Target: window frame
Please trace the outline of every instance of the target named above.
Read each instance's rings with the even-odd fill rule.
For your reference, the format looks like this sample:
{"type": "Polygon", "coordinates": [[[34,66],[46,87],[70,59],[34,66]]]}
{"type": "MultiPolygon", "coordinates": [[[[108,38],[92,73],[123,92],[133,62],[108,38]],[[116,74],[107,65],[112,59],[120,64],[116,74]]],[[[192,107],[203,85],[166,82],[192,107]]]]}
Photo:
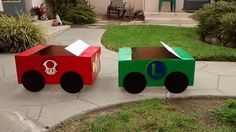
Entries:
{"type": "Polygon", "coordinates": [[[2,3],[20,3],[22,1],[20,0],[2,0],[2,3]]]}

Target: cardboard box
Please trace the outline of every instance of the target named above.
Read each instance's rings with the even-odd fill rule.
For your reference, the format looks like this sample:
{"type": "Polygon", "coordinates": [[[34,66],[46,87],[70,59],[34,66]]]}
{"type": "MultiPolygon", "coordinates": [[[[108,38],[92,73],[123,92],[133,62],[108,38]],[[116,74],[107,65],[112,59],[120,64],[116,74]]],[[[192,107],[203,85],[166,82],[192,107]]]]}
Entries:
{"type": "Polygon", "coordinates": [[[62,88],[66,91],[70,93],[75,93],[81,90],[84,84],[87,85],[92,85],[96,78],[100,70],[100,60],[101,48],[97,46],[93,46],[85,45],[82,41],[78,41],[67,47],[66,46],[54,45],[39,45],[32,48],[19,54],[15,55],[15,59],[17,72],[18,83],[24,85],[24,87],[30,91],[35,92],[39,91],[43,88],[45,84],[61,84],[62,88]],[[70,47],[74,48],[74,51],[70,51],[71,49],[70,47]],[[75,53],[77,49],[78,53],[75,53]]]}
{"type": "Polygon", "coordinates": [[[165,86],[170,92],[175,93],[180,93],[184,91],[187,87],[194,84],[195,59],[188,53],[184,49],[177,47],[171,48],[166,44],[162,42],[163,47],[144,47],[132,48],[128,47],[119,49],[119,61],[118,65],[119,83],[119,87],[124,87],[128,92],[133,93],[139,93],[143,91],[146,86],[165,86]]]}

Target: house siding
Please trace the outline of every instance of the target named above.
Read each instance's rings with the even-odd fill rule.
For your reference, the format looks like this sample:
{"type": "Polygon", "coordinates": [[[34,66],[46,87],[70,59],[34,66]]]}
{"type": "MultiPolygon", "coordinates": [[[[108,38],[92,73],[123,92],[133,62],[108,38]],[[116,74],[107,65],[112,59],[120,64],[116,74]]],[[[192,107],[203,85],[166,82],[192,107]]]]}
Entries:
{"type": "MultiPolygon", "coordinates": [[[[141,9],[145,11],[154,12],[158,11],[159,1],[160,0],[124,0],[124,2],[129,2],[134,8],[134,10],[139,10],[141,9]]],[[[110,0],[89,0],[91,5],[94,7],[94,10],[96,14],[106,14],[107,8],[107,7],[110,3],[110,0]]],[[[182,12],[184,3],[184,0],[176,0],[176,11],[178,12],[182,12]]],[[[162,11],[170,11],[170,3],[168,2],[164,2],[162,11]]]]}
{"type": "MultiPolygon", "coordinates": [[[[94,10],[96,14],[106,14],[107,8],[110,3],[110,0],[89,0],[90,4],[94,7],[94,10]]],[[[124,2],[128,2],[130,3],[133,8],[134,6],[134,10],[138,10],[143,9],[143,1],[145,0],[124,0],[124,2]]]]}
{"type": "Polygon", "coordinates": [[[23,12],[22,11],[24,12],[25,10],[25,0],[20,0],[20,2],[5,2],[1,3],[3,4],[4,13],[8,14],[9,15],[16,15],[17,13],[17,11],[23,12]]]}
{"type": "MultiPolygon", "coordinates": [[[[159,10],[158,6],[159,8],[159,0],[145,0],[144,5],[144,10],[147,11],[153,11],[151,12],[155,11],[158,11],[159,10]]],[[[176,0],[176,11],[178,12],[182,11],[184,2],[184,0],[176,0]]],[[[163,8],[168,7],[166,8],[170,9],[170,2],[164,2],[163,4],[163,8]]]]}

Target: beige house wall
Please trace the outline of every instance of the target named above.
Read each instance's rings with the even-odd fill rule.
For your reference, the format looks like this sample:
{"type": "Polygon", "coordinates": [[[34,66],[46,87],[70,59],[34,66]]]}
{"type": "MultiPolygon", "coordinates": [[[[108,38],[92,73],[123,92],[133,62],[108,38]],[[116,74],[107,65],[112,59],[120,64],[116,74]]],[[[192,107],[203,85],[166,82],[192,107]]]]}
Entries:
{"type": "Polygon", "coordinates": [[[26,10],[25,11],[27,15],[30,15],[30,12],[33,6],[34,8],[35,6],[40,7],[40,5],[46,0],[25,0],[25,6],[26,10]]]}
{"type": "MultiPolygon", "coordinates": [[[[124,2],[128,2],[131,3],[132,7],[134,7],[135,10],[139,10],[141,9],[145,11],[158,11],[159,1],[160,0],[124,0],[124,2]]],[[[107,7],[110,3],[110,0],[89,0],[91,5],[94,7],[94,10],[96,14],[106,14],[107,8],[107,7]]],[[[178,12],[182,11],[184,0],[176,0],[176,11],[178,12]]],[[[164,11],[169,11],[170,9],[170,3],[168,2],[164,2],[163,5],[164,11]]]]}
{"type": "Polygon", "coordinates": [[[30,0],[32,1],[32,5],[33,7],[36,6],[40,7],[41,4],[45,2],[45,0],[30,0]]]}
{"type": "MultiPolygon", "coordinates": [[[[107,7],[110,3],[110,0],[89,0],[90,4],[94,7],[94,10],[96,14],[106,14],[107,8],[107,7]]],[[[135,10],[143,9],[143,0],[124,0],[124,2],[128,2],[130,3],[132,7],[134,7],[135,10]]]]}
{"type": "MultiPolygon", "coordinates": [[[[159,7],[158,9],[159,5],[159,0],[143,0],[145,1],[144,4],[144,11],[158,11],[159,7]]],[[[176,0],[176,11],[178,12],[182,11],[184,0],[176,0]]],[[[163,5],[164,9],[165,7],[164,11],[166,8],[166,11],[170,10],[170,2],[164,2],[163,5]]]]}
{"type": "Polygon", "coordinates": [[[3,11],[2,0],[0,0],[0,11],[3,11]]]}

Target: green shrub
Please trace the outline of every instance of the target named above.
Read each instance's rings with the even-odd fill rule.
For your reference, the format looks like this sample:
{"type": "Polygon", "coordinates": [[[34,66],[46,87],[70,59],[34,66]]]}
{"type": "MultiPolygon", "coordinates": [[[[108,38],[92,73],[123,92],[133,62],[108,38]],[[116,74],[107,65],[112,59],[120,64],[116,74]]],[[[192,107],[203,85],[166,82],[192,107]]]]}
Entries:
{"type": "Polygon", "coordinates": [[[25,15],[18,15],[17,18],[13,17],[9,17],[4,15],[1,17],[0,18],[0,50],[3,52],[7,52],[14,53],[23,51],[36,45],[40,43],[45,43],[46,39],[45,34],[42,32],[41,27],[38,26],[33,24],[29,18],[25,15]]]}
{"type": "Polygon", "coordinates": [[[214,36],[219,38],[223,43],[224,45],[226,41],[222,41],[224,39],[222,38],[227,38],[227,41],[233,41],[232,35],[229,35],[230,32],[230,34],[234,34],[236,33],[235,26],[236,16],[235,18],[236,10],[236,2],[231,2],[219,1],[211,4],[207,4],[202,8],[194,13],[192,17],[194,17],[192,18],[198,21],[198,23],[199,23],[197,28],[203,39],[208,35],[214,35],[214,36]]]}
{"type": "MultiPolygon", "coordinates": [[[[220,21],[221,23],[221,31],[220,35],[223,41],[227,42],[228,41],[227,38],[231,38],[231,42],[232,41],[236,42],[236,13],[227,13],[227,15],[226,13],[220,21]],[[227,39],[224,39],[225,38],[227,39]]],[[[234,43],[235,45],[236,47],[236,43],[234,43]]]]}
{"type": "Polygon", "coordinates": [[[75,24],[79,24],[94,23],[95,21],[95,15],[90,6],[82,4],[78,4],[77,6],[72,6],[74,5],[67,6],[61,9],[59,13],[60,16],[62,20],[69,21],[69,22],[73,22],[75,24]]]}
{"type": "Polygon", "coordinates": [[[85,0],[71,0],[67,1],[63,0],[57,0],[57,2],[53,4],[53,1],[51,0],[46,0],[47,6],[49,10],[53,14],[58,13],[62,20],[69,22],[73,22],[75,24],[79,24],[94,23],[95,21],[95,16],[93,10],[93,9],[91,6],[87,5],[85,0]],[[54,4],[54,8],[53,6],[54,4]]]}
{"type": "Polygon", "coordinates": [[[215,114],[218,120],[229,123],[236,124],[236,99],[229,99],[231,100],[227,100],[224,106],[221,108],[215,111],[215,114]]]}
{"type": "Polygon", "coordinates": [[[70,22],[68,21],[62,20],[63,25],[72,25],[73,23],[74,22],[70,22]]]}

